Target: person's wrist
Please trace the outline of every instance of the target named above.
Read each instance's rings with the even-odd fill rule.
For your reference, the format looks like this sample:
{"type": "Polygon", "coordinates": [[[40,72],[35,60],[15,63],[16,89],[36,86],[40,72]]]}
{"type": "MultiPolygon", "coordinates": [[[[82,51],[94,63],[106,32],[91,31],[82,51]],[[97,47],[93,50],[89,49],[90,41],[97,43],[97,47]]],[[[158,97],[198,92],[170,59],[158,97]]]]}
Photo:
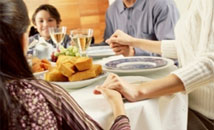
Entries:
{"type": "Polygon", "coordinates": [[[137,42],[137,38],[133,37],[132,38],[130,44],[130,46],[135,47],[135,43],[137,42]]]}
{"type": "Polygon", "coordinates": [[[114,98],[110,103],[113,110],[114,117],[115,119],[119,116],[122,115],[126,115],[124,106],[123,102],[122,97],[118,98],[114,98]]]}
{"type": "Polygon", "coordinates": [[[115,120],[119,115],[126,115],[124,105],[122,100],[121,102],[116,104],[114,112],[114,116],[115,120]]]}
{"type": "Polygon", "coordinates": [[[142,85],[135,85],[134,88],[134,92],[133,97],[134,101],[137,101],[146,99],[145,94],[146,96],[146,90],[144,88],[140,87],[142,85]]]}

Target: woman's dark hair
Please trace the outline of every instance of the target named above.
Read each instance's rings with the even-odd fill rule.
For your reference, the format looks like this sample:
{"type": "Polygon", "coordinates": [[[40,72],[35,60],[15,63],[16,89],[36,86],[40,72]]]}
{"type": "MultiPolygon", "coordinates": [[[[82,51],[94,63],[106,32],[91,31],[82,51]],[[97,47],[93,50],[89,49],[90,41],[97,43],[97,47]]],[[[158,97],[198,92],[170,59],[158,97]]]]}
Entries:
{"type": "MultiPolygon", "coordinates": [[[[0,114],[0,129],[8,129],[9,122],[11,117],[10,117],[13,110],[19,108],[19,107],[18,103],[14,102],[14,101],[8,93],[8,92],[5,86],[7,82],[13,80],[30,79],[34,79],[33,75],[25,57],[23,47],[23,37],[29,25],[29,19],[27,10],[23,0],[0,0],[0,114]]],[[[20,125],[19,123],[16,124],[20,125]]]]}
{"type": "Polygon", "coordinates": [[[60,24],[61,20],[61,19],[60,15],[58,11],[54,6],[47,4],[42,4],[44,5],[40,5],[35,11],[32,17],[32,21],[35,26],[35,18],[38,12],[42,10],[44,10],[48,12],[49,12],[49,13],[51,16],[52,17],[56,20],[57,24],[60,24]]]}

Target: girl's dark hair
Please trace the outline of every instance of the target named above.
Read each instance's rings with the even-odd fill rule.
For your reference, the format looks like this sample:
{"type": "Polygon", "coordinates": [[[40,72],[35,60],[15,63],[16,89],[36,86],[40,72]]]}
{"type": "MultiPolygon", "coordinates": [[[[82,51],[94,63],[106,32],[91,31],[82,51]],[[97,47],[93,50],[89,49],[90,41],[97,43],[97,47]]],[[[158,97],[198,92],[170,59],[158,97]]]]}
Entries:
{"type": "Polygon", "coordinates": [[[32,17],[32,21],[35,26],[35,18],[38,12],[42,10],[44,10],[48,12],[49,12],[49,13],[51,16],[52,17],[56,20],[57,24],[60,24],[61,20],[61,19],[60,15],[58,11],[54,6],[47,4],[42,4],[44,5],[40,5],[35,11],[32,17]]]}
{"type": "MultiPolygon", "coordinates": [[[[23,47],[23,36],[27,29],[29,25],[29,19],[27,10],[23,0],[0,0],[0,114],[0,129],[8,129],[9,122],[11,117],[11,114],[13,110],[18,108],[19,106],[10,96],[5,86],[8,81],[13,80],[19,80],[28,78],[29,79],[34,79],[33,75],[25,57],[23,47]]],[[[16,124],[20,125],[19,123],[16,124]]]]}

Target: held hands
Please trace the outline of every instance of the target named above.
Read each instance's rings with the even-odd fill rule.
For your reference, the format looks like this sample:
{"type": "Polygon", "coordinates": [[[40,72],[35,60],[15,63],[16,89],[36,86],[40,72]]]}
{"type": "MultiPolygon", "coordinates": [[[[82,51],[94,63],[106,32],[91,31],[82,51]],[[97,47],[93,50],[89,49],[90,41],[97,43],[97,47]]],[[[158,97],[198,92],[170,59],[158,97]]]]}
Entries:
{"type": "Polygon", "coordinates": [[[112,74],[109,74],[107,78],[102,85],[96,87],[96,89],[94,91],[95,94],[99,94],[102,92],[100,91],[102,88],[106,88],[118,91],[120,93],[128,100],[132,102],[135,101],[136,101],[136,97],[138,94],[137,86],[132,84],[130,84],[123,80],[115,74],[111,73],[112,74]]]}
{"type": "Polygon", "coordinates": [[[105,88],[98,88],[97,90],[103,94],[104,96],[108,101],[111,106],[112,109],[114,114],[114,119],[118,118],[116,117],[120,115],[125,115],[125,110],[121,94],[118,92],[117,91],[105,88]]]}
{"type": "Polygon", "coordinates": [[[117,55],[130,56],[134,56],[135,52],[134,53],[134,48],[131,46],[125,45],[121,45],[117,43],[114,43],[110,44],[110,46],[116,54],[117,55]]]}
{"type": "Polygon", "coordinates": [[[134,41],[134,37],[131,36],[119,30],[118,30],[114,32],[110,38],[106,40],[106,43],[110,44],[109,45],[113,43],[119,43],[117,44],[132,46],[132,45],[134,41]]]}
{"type": "Polygon", "coordinates": [[[117,55],[121,55],[122,54],[124,56],[134,56],[135,52],[134,53],[134,49],[131,45],[134,38],[130,36],[119,30],[117,30],[110,38],[106,40],[106,41],[117,55]]]}

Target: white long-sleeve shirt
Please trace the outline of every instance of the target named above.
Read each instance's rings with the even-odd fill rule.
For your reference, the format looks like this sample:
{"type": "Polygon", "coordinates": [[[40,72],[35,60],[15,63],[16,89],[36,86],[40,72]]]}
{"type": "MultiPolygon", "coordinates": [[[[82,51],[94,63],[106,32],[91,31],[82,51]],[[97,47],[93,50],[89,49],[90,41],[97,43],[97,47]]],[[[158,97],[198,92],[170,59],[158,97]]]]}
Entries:
{"type": "Polygon", "coordinates": [[[185,87],[185,91],[189,94],[189,107],[211,119],[214,119],[214,0],[190,0],[190,4],[188,10],[180,19],[177,24],[175,28],[175,32],[176,40],[172,41],[162,41],[161,48],[162,56],[167,57],[174,58],[178,58],[179,63],[181,68],[172,73],[179,77],[183,83],[185,87]]]}

